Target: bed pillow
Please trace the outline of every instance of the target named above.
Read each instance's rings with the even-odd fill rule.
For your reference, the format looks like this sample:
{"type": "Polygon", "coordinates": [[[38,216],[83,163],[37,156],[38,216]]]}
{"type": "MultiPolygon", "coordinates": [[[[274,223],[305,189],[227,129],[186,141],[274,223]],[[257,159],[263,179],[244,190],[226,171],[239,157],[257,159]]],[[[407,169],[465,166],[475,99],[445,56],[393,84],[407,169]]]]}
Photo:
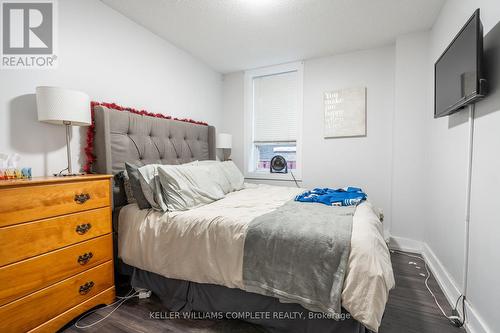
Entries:
{"type": "Polygon", "coordinates": [[[232,192],[233,190],[231,183],[229,179],[223,169],[221,161],[209,160],[204,160],[202,161],[198,161],[198,166],[206,170],[210,174],[210,178],[216,182],[224,193],[225,194],[232,192]]]}
{"type": "Polygon", "coordinates": [[[233,161],[224,161],[224,162],[212,160],[204,160],[202,161],[198,161],[198,165],[203,166],[209,168],[212,175],[220,184],[226,194],[234,191],[241,190],[244,186],[244,176],[238,168],[233,161]],[[225,180],[222,180],[221,175],[224,175],[225,180]]]}
{"type": "Polygon", "coordinates": [[[144,196],[152,208],[156,210],[164,212],[168,210],[167,204],[165,199],[164,199],[161,186],[158,172],[158,168],[162,166],[161,164],[149,164],[138,168],[139,178],[140,185],[144,196]]]}
{"type": "Polygon", "coordinates": [[[133,164],[126,162],[125,165],[126,170],[129,181],[133,196],[137,204],[140,209],[147,209],[152,208],[145,196],[142,190],[140,182],[138,169],[139,167],[133,164]]]}
{"type": "Polygon", "coordinates": [[[169,211],[183,211],[198,207],[212,202],[221,199],[225,196],[224,192],[220,185],[215,180],[207,168],[199,165],[192,164],[190,165],[162,165],[157,168],[161,187],[164,195],[164,199],[169,211]]]}
{"type": "Polygon", "coordinates": [[[232,191],[236,191],[241,190],[244,186],[244,177],[240,170],[238,168],[234,163],[233,161],[225,161],[220,163],[222,169],[225,175],[229,181],[231,185],[231,189],[232,191]]]}
{"type": "Polygon", "coordinates": [[[117,177],[123,186],[127,201],[128,204],[136,203],[136,201],[133,195],[132,187],[130,181],[128,174],[126,170],[123,170],[117,174],[117,177]]]}

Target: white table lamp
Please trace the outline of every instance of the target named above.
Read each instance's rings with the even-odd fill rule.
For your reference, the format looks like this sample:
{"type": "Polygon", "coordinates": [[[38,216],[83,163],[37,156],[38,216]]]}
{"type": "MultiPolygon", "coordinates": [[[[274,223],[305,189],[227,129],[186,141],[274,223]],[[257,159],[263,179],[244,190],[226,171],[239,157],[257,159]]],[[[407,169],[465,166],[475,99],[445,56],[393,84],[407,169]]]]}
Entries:
{"type": "Polygon", "coordinates": [[[71,152],[70,143],[72,126],[91,126],[91,121],[90,100],[87,94],[77,91],[55,87],[40,86],[36,88],[36,94],[38,117],[39,121],[53,124],[66,126],[66,134],[67,156],[68,161],[67,174],[58,173],[60,175],[73,175],[71,159],[71,152]]]}
{"type": "Polygon", "coordinates": [[[219,133],[217,136],[216,148],[224,150],[223,151],[223,157],[224,161],[230,160],[230,151],[232,147],[232,136],[231,134],[223,133],[219,133]],[[227,152],[229,152],[227,157],[226,154],[227,152]]]}

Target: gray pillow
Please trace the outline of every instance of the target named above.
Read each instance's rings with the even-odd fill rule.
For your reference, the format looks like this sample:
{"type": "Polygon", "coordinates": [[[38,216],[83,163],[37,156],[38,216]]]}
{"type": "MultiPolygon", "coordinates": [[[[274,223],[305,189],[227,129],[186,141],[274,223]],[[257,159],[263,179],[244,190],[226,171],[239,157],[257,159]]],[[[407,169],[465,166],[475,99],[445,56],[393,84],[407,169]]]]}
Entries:
{"type": "Polygon", "coordinates": [[[153,209],[164,212],[168,210],[167,205],[163,197],[162,188],[158,174],[158,167],[162,165],[158,164],[149,164],[144,166],[143,166],[138,169],[140,185],[145,198],[153,209]]]}
{"type": "Polygon", "coordinates": [[[130,204],[132,203],[136,203],[136,200],[134,196],[133,195],[132,186],[131,188],[130,180],[128,176],[128,174],[126,170],[123,171],[123,182],[125,193],[127,198],[127,202],[130,204]]]}
{"type": "Polygon", "coordinates": [[[128,204],[135,203],[137,202],[133,196],[132,188],[131,187],[129,178],[126,170],[124,170],[119,172],[119,173],[115,175],[115,181],[125,193],[127,202],[128,204]]]}
{"type": "Polygon", "coordinates": [[[133,195],[136,201],[139,208],[142,209],[147,209],[151,208],[151,206],[144,195],[141,186],[139,178],[140,177],[138,169],[141,166],[137,166],[127,162],[126,161],[125,165],[133,195]]]}

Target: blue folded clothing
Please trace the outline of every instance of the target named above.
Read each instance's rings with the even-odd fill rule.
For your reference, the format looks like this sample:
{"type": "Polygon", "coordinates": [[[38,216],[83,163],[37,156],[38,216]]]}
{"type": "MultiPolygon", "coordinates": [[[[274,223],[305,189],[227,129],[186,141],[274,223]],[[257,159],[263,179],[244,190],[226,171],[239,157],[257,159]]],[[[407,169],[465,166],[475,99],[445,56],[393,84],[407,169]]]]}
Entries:
{"type": "Polygon", "coordinates": [[[310,191],[305,192],[296,196],[294,201],[305,202],[313,202],[322,203],[326,205],[333,206],[350,206],[359,204],[361,201],[366,200],[367,195],[360,188],[352,187],[345,188],[334,189],[328,188],[316,188],[310,191]]]}

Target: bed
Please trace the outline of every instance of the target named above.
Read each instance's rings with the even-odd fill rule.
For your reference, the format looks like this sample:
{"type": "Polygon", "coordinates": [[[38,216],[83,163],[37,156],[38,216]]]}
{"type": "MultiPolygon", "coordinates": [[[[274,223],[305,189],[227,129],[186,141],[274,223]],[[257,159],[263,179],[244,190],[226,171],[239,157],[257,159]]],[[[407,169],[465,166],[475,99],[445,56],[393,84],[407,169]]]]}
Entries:
{"type": "MultiPolygon", "coordinates": [[[[265,316],[246,315],[245,320],[258,324],[273,332],[377,332],[382,317],[389,291],[395,285],[389,253],[381,232],[382,227],[375,210],[368,201],[356,207],[352,219],[352,231],[346,271],[341,294],[342,315],[334,320],[318,311],[312,311],[296,302],[284,301],[261,292],[250,292],[244,286],[242,266],[244,244],[249,223],[256,218],[278,209],[302,191],[296,188],[246,184],[242,190],[230,193],[225,198],[188,211],[163,213],[151,210],[140,210],[136,204],[127,204],[122,183],[116,181],[113,186],[114,216],[114,229],[118,233],[117,252],[125,267],[131,267],[132,285],[152,290],[170,311],[214,313],[269,313],[265,316]]],[[[215,128],[179,121],[153,118],[98,106],[94,108],[95,131],[94,152],[96,156],[95,172],[117,174],[124,169],[125,161],[141,165],[154,163],[163,164],[176,164],[215,159],[215,128]]]]}

